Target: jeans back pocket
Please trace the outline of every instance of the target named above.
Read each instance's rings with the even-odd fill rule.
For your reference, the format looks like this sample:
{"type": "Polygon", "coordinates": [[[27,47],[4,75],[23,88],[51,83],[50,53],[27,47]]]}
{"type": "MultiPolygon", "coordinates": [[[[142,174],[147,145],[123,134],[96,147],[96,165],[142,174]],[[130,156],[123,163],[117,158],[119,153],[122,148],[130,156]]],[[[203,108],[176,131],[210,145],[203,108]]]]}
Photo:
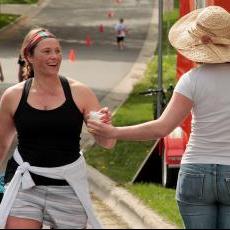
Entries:
{"type": "Polygon", "coordinates": [[[223,186],[221,190],[223,191],[221,191],[222,193],[221,200],[224,204],[228,204],[229,206],[230,202],[230,177],[228,176],[229,177],[225,177],[225,189],[223,186]]]}
{"type": "Polygon", "coordinates": [[[202,200],[203,196],[204,181],[205,175],[203,174],[196,174],[188,173],[180,171],[179,175],[177,188],[176,197],[178,201],[190,203],[191,202],[198,202],[202,200]]]}

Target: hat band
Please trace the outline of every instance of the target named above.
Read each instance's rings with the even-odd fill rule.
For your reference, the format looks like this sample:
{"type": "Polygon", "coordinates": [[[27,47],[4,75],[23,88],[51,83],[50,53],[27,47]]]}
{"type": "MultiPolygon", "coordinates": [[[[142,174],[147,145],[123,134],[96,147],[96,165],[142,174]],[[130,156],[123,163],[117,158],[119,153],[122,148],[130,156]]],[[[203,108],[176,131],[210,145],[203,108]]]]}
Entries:
{"type": "Polygon", "coordinates": [[[203,26],[197,23],[197,24],[192,27],[188,30],[188,33],[197,39],[196,45],[205,44],[202,42],[202,38],[205,36],[211,37],[210,38],[212,43],[216,45],[230,45],[230,39],[225,38],[223,37],[219,37],[212,33],[207,31],[203,26]]]}
{"type": "Polygon", "coordinates": [[[197,23],[193,25],[188,31],[191,35],[199,39],[205,35],[207,35],[211,37],[215,37],[216,36],[212,33],[211,33],[204,29],[204,27],[197,23]]]}

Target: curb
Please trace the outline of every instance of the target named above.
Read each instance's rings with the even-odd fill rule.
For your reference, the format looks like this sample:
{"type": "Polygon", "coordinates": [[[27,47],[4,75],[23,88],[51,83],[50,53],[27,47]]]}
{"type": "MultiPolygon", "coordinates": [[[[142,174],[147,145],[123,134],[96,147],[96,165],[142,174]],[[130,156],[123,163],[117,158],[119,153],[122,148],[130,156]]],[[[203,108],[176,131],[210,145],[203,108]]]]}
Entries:
{"type": "Polygon", "coordinates": [[[114,182],[110,179],[97,171],[97,170],[90,166],[88,167],[90,190],[94,192],[98,198],[102,200],[107,206],[111,208],[116,215],[119,216],[125,220],[129,227],[129,229],[176,229],[177,227],[173,225],[168,223],[160,216],[156,214],[149,208],[144,205],[143,202],[130,193],[125,189],[119,186],[114,182]]]}

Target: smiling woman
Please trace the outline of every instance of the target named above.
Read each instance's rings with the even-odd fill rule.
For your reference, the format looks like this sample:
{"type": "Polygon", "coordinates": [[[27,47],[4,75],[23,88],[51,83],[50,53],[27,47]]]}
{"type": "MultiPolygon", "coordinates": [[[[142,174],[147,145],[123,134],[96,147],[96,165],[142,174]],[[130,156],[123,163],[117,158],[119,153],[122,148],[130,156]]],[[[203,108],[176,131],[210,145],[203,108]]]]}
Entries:
{"type": "MultiPolygon", "coordinates": [[[[24,39],[20,55],[24,64],[23,81],[7,89],[2,96],[0,103],[0,166],[16,133],[18,137],[18,145],[13,157],[9,160],[5,174],[5,183],[9,184],[0,207],[0,228],[8,228],[12,229],[19,228],[40,228],[44,223],[52,228],[75,229],[84,229],[88,224],[95,229],[101,229],[100,224],[93,213],[87,181],[85,160],[80,151],[80,139],[83,122],[87,120],[90,111],[96,111],[102,113],[101,122],[111,123],[111,115],[106,107],[102,109],[94,93],[86,86],[77,81],[60,76],[59,71],[62,60],[62,51],[59,41],[54,34],[43,28],[37,28],[31,30],[24,39]],[[50,215],[45,215],[48,211],[50,215]]],[[[94,136],[97,143],[105,148],[112,148],[117,141],[113,139],[100,138],[94,136]]]]}

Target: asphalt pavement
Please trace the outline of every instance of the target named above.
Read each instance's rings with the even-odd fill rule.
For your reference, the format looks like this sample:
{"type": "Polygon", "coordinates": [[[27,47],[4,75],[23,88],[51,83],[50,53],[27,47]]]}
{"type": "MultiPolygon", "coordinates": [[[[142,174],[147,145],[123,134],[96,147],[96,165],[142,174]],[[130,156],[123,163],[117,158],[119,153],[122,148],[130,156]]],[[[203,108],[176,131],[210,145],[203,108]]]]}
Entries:
{"type": "Polygon", "coordinates": [[[17,82],[17,59],[19,51],[23,38],[30,28],[37,26],[41,26],[47,28],[52,32],[60,39],[63,49],[63,62],[61,68],[61,74],[80,81],[93,88],[100,100],[109,92],[127,75],[135,62],[141,50],[146,37],[152,16],[154,1],[150,0],[144,0],[140,1],[132,0],[124,0],[119,5],[116,0],[42,0],[38,8],[32,6],[30,10],[26,12],[15,6],[14,11],[30,15],[8,31],[2,31],[0,38],[0,56],[6,81],[14,83],[17,82]],[[114,27],[120,17],[124,18],[128,28],[129,32],[127,39],[127,47],[125,51],[118,50],[115,43],[114,27]],[[70,62],[68,56],[71,49],[73,49],[76,55],[76,62],[70,62]],[[85,44],[87,35],[93,44],[88,48],[85,44]],[[114,17],[108,17],[109,12],[113,12],[114,17]],[[99,31],[102,24],[104,32],[99,31]]]}

